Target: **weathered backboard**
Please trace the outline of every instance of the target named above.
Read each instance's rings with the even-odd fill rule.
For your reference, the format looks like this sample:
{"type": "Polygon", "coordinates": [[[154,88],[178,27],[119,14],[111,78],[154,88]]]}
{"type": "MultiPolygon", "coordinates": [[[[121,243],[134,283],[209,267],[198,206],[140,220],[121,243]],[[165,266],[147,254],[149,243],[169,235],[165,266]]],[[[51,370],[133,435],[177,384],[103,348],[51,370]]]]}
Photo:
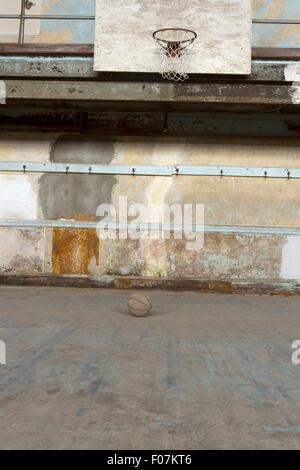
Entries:
{"type": "Polygon", "coordinates": [[[251,73],[251,28],[252,24],[251,5],[251,0],[96,0],[95,51],[94,70],[104,72],[158,72],[160,68],[160,53],[152,37],[154,31],[163,28],[184,28],[194,30],[198,36],[192,51],[189,55],[187,73],[217,74],[235,74],[246,75],[251,73]]]}

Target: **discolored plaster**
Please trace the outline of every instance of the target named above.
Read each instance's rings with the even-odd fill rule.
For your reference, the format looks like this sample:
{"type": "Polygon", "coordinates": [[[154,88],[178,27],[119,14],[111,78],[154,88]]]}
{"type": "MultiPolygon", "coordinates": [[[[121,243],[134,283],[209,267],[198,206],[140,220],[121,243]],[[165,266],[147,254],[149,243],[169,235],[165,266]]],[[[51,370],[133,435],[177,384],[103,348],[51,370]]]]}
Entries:
{"type": "Polygon", "coordinates": [[[44,269],[43,269],[45,273],[52,273],[52,249],[53,233],[53,229],[51,228],[44,228],[44,241],[45,245],[44,256],[44,269]]]}
{"type": "MultiPolygon", "coordinates": [[[[235,235],[212,233],[206,234],[203,251],[186,251],[185,241],[175,240],[158,241],[148,240],[98,240],[96,230],[86,229],[43,229],[45,235],[36,263],[28,247],[24,250],[24,240],[14,240],[21,253],[17,261],[13,255],[6,259],[4,247],[2,254],[3,266],[16,272],[37,272],[97,276],[103,275],[173,277],[222,280],[237,279],[288,279],[299,268],[294,266],[294,243],[286,244],[286,237],[271,235],[235,235]]],[[[96,219],[96,211],[99,203],[112,203],[118,208],[118,196],[128,196],[128,205],[135,203],[152,204],[196,203],[205,204],[205,225],[229,225],[279,227],[299,227],[299,186],[297,180],[184,176],[164,177],[46,174],[42,176],[21,173],[13,177],[30,186],[33,203],[25,204],[26,191],[15,191],[16,200],[19,193],[21,203],[17,218],[29,218],[64,219],[88,221],[96,219]],[[39,191],[39,199],[34,197],[39,191]]],[[[225,165],[298,167],[300,139],[273,139],[190,137],[109,137],[74,134],[44,136],[32,140],[32,161],[51,161],[55,163],[85,163],[159,165],[180,164],[203,165],[208,164],[225,165]]],[[[12,134],[6,133],[4,142],[0,146],[0,158],[5,159],[7,150],[8,159],[13,160],[18,156],[25,161],[30,158],[30,142],[22,132],[14,143],[12,134]]],[[[14,218],[17,205],[7,205],[7,210],[2,217],[14,218]]],[[[3,241],[3,245],[10,243],[8,231],[3,241]]],[[[38,248],[40,242],[36,239],[35,243],[38,248]]],[[[5,175],[5,180],[11,175],[5,175]]]]}
{"type": "Polygon", "coordinates": [[[211,233],[205,233],[204,248],[199,251],[188,251],[185,246],[186,240],[176,240],[170,239],[165,242],[166,250],[167,272],[167,276],[177,278],[190,276],[199,279],[274,279],[280,278],[282,248],[285,241],[285,237],[273,235],[246,235],[211,233]]]}
{"type": "MultiPolygon", "coordinates": [[[[89,175],[45,174],[39,180],[40,184],[39,193],[40,201],[45,219],[52,219],[77,216],[79,214],[88,217],[95,216],[98,205],[102,203],[111,203],[113,188],[116,182],[116,178],[111,175],[89,175]]],[[[109,164],[113,160],[115,149],[115,142],[113,138],[107,137],[72,135],[67,134],[59,137],[52,146],[50,157],[50,161],[64,163],[92,163],[109,164]]]]}
{"type": "MultiPolygon", "coordinates": [[[[53,31],[41,30],[39,35],[37,36],[31,36],[31,34],[28,38],[28,42],[32,43],[33,44],[37,43],[52,44],[67,44],[71,43],[72,30],[70,27],[69,29],[65,28],[58,31],[53,31]]],[[[46,21],[48,20],[43,20],[46,21]]]]}
{"type": "Polygon", "coordinates": [[[115,153],[115,147],[116,139],[109,136],[99,136],[83,134],[65,134],[58,137],[56,141],[52,145],[50,156],[50,161],[56,163],[60,162],[87,163],[100,163],[107,164],[111,163],[115,153]]]}
{"type": "MultiPolygon", "coordinates": [[[[270,24],[272,25],[260,24],[255,24],[253,27],[253,47],[299,47],[300,43],[300,26],[288,24],[284,25],[270,24]]],[[[292,0],[252,0],[252,17],[258,19],[267,19],[272,20],[276,19],[285,20],[298,20],[300,17],[300,5],[298,1],[292,0]]]]}
{"type": "MultiPolygon", "coordinates": [[[[190,251],[186,249],[186,240],[174,240],[172,236],[170,240],[101,240],[99,248],[99,264],[97,264],[93,251],[88,252],[86,248],[88,242],[80,233],[76,235],[76,231],[57,229],[55,233],[55,258],[59,252],[60,265],[59,269],[54,268],[53,274],[89,274],[95,276],[144,276],[171,278],[185,278],[222,280],[247,279],[262,279],[277,280],[281,278],[282,251],[287,237],[275,235],[262,235],[206,233],[203,249],[196,251],[190,251]],[[153,264],[149,264],[149,242],[151,244],[153,264]],[[159,270],[158,264],[154,262],[155,257],[162,262],[163,270],[159,270]]],[[[77,232],[89,233],[93,240],[92,230],[79,231],[77,232]]]]}
{"type": "Polygon", "coordinates": [[[277,227],[299,227],[300,215],[299,201],[300,191],[298,180],[253,178],[231,177],[225,178],[220,177],[185,176],[172,179],[173,183],[168,192],[165,199],[165,204],[171,204],[180,196],[183,203],[196,203],[204,205],[206,225],[231,225],[277,227]]]}
{"type": "Polygon", "coordinates": [[[0,219],[38,219],[39,207],[36,188],[36,177],[34,176],[29,177],[25,174],[7,173],[9,172],[0,174],[0,219]]]}
{"type": "Polygon", "coordinates": [[[3,131],[0,134],[0,161],[9,161],[48,162],[50,158],[50,153],[52,146],[60,135],[57,133],[46,133],[36,132],[30,133],[22,131],[9,132],[3,131]]]}
{"type": "Polygon", "coordinates": [[[139,276],[143,275],[143,269],[145,264],[143,246],[140,240],[133,240],[129,239],[125,240],[100,240],[100,265],[101,271],[96,272],[99,275],[115,275],[115,274],[124,276],[126,275],[139,276]]]}
{"type": "Polygon", "coordinates": [[[28,229],[0,228],[0,272],[5,273],[22,273],[35,274],[42,273],[44,269],[44,252],[45,248],[44,229],[28,229]]]}
{"type": "MultiPolygon", "coordinates": [[[[235,177],[229,178],[194,176],[175,176],[171,178],[159,177],[130,177],[121,175],[116,177],[118,182],[114,192],[116,200],[119,195],[127,195],[129,204],[136,203],[150,204],[157,203],[173,204],[196,203],[205,205],[205,224],[210,225],[231,225],[285,227],[299,227],[300,214],[299,205],[300,191],[298,181],[291,179],[249,178],[235,177]]],[[[216,137],[142,137],[118,137],[113,164],[168,165],[180,164],[184,165],[253,166],[264,166],[290,168],[299,168],[300,139],[284,139],[216,137]]]]}

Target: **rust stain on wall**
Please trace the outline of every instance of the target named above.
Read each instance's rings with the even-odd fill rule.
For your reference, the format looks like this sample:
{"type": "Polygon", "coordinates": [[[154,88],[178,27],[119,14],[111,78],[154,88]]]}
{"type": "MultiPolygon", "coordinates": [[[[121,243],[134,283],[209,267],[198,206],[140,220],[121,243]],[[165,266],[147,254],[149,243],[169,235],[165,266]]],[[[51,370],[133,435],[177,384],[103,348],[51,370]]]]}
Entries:
{"type": "MultiPolygon", "coordinates": [[[[53,231],[52,267],[52,274],[90,274],[88,267],[92,259],[96,258],[96,264],[99,265],[99,239],[97,235],[96,229],[77,229],[54,228],[53,231]]],[[[95,218],[89,218],[79,215],[71,217],[74,220],[95,220],[95,218]]]]}
{"type": "Polygon", "coordinates": [[[233,291],[232,283],[230,282],[223,282],[217,281],[213,281],[209,283],[209,289],[219,291],[228,293],[232,293],[233,291]]]}

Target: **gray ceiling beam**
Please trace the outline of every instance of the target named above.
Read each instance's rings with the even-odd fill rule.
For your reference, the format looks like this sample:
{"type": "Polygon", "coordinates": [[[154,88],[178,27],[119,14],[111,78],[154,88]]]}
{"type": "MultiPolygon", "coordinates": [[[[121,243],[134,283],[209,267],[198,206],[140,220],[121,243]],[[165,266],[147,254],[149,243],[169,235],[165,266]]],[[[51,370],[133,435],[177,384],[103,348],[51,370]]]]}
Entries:
{"type": "Polygon", "coordinates": [[[283,105],[293,104],[293,94],[295,90],[291,83],[280,84],[276,83],[227,83],[223,82],[183,83],[179,84],[165,83],[90,81],[27,80],[5,79],[7,104],[11,100],[37,100],[43,100],[86,101],[108,103],[114,102],[135,103],[139,102],[148,103],[189,103],[193,104],[212,103],[235,104],[260,104],[283,105]]]}
{"type": "MultiPolygon", "coordinates": [[[[37,56],[39,57],[12,55],[0,55],[0,77],[52,78],[61,78],[68,79],[72,78],[93,79],[97,79],[101,78],[101,74],[93,71],[93,57],[51,57],[37,56]]],[[[298,64],[300,62],[292,61],[252,60],[252,74],[245,79],[248,81],[285,81],[285,69],[287,65],[293,64],[298,64]]],[[[135,76],[146,81],[155,79],[155,75],[148,76],[145,74],[140,74],[135,76]]],[[[207,76],[197,76],[197,81],[207,80],[207,76]]],[[[222,77],[219,76],[214,79],[228,81],[228,76],[222,77]]],[[[157,75],[155,80],[160,81],[159,76],[157,75]]],[[[106,74],[108,76],[113,74],[106,74]]]]}

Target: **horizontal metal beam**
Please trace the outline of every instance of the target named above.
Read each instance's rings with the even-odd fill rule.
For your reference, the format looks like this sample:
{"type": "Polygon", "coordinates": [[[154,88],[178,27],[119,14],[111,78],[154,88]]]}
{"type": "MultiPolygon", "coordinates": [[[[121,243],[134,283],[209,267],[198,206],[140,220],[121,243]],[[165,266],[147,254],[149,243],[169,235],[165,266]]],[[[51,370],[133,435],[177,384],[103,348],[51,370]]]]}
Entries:
{"type": "Polygon", "coordinates": [[[168,166],[148,166],[112,165],[90,164],[59,163],[44,163],[22,162],[0,162],[0,171],[28,172],[49,173],[62,173],[69,174],[73,173],[86,174],[102,174],[125,175],[141,175],[172,176],[172,169],[168,166]]]}
{"type": "MultiPolygon", "coordinates": [[[[16,43],[0,43],[0,53],[8,55],[27,55],[25,54],[40,56],[46,55],[47,56],[52,55],[58,57],[62,55],[73,56],[94,56],[94,44],[79,44],[74,43],[70,44],[66,43],[62,44],[62,43],[51,44],[47,43],[25,43],[20,44],[16,43]]],[[[292,49],[288,49],[292,52],[297,49],[292,49]]]]}
{"type": "Polygon", "coordinates": [[[181,106],[175,105],[168,106],[169,112],[164,104],[154,106],[155,111],[149,112],[152,105],[140,103],[136,110],[136,104],[120,105],[121,111],[113,111],[101,110],[101,105],[97,105],[97,112],[92,104],[81,103],[81,108],[78,103],[71,103],[65,110],[65,102],[42,103],[40,108],[35,108],[35,103],[23,103],[18,108],[0,106],[0,131],[7,131],[83,133],[120,136],[124,135],[147,136],[209,136],[216,135],[220,136],[277,137],[300,137],[300,113],[297,112],[297,108],[289,111],[280,106],[272,107],[261,106],[254,111],[251,105],[237,110],[233,104],[234,111],[231,110],[232,106],[228,105],[225,110],[223,105],[217,105],[221,110],[212,105],[199,105],[200,111],[194,111],[191,105],[186,106],[190,110],[180,111],[181,106]]]}
{"type": "Polygon", "coordinates": [[[99,174],[128,175],[133,176],[177,176],[181,175],[196,176],[244,177],[267,178],[300,179],[300,168],[259,167],[229,166],[203,165],[178,165],[162,166],[120,165],[84,164],[70,163],[51,163],[29,162],[0,162],[0,171],[17,172],[59,173],[72,174],[88,174],[86,175],[99,174]]]}
{"type": "Polygon", "coordinates": [[[19,19],[23,18],[25,20],[35,20],[39,19],[46,20],[89,20],[93,21],[95,20],[95,16],[90,15],[27,15],[27,13],[24,17],[22,14],[18,15],[8,14],[0,14],[0,19],[19,19]]]}
{"type": "Polygon", "coordinates": [[[293,169],[270,167],[250,167],[216,166],[212,165],[208,166],[190,166],[186,165],[184,166],[178,165],[173,172],[173,174],[184,175],[216,176],[227,177],[244,177],[267,178],[293,178],[300,179],[300,169],[293,168],[293,169]]]}
{"type": "MultiPolygon", "coordinates": [[[[38,57],[14,55],[0,55],[0,77],[18,77],[53,78],[58,77],[66,79],[69,78],[84,78],[95,79],[101,75],[93,70],[93,57],[50,57],[38,56],[38,57]]],[[[280,61],[272,60],[268,61],[260,60],[252,60],[252,70],[251,75],[247,77],[246,81],[286,81],[285,74],[285,68],[289,65],[293,64],[297,65],[300,61],[290,61],[286,60],[280,61]]],[[[198,81],[207,80],[207,75],[200,75],[196,77],[198,81]]],[[[228,77],[218,75],[218,80],[227,81],[228,77]]],[[[137,80],[146,80],[145,74],[140,77],[136,76],[137,80]]],[[[230,77],[231,81],[235,78],[230,77]]]]}
{"type": "MultiPolygon", "coordinates": [[[[111,223],[108,228],[112,230],[125,230],[129,229],[133,230],[166,231],[192,231],[196,233],[212,233],[235,234],[243,234],[247,235],[258,234],[272,235],[291,236],[293,235],[300,236],[300,228],[272,227],[240,226],[219,226],[205,225],[203,231],[203,226],[194,224],[189,226],[179,226],[149,223],[150,224],[137,224],[133,223],[129,224],[115,223],[116,224],[111,223]]],[[[0,227],[6,227],[23,229],[38,228],[55,228],[98,229],[100,221],[84,221],[62,220],[0,220],[0,227]]]]}
{"type": "Polygon", "coordinates": [[[279,20],[281,19],[253,19],[252,22],[254,24],[268,24],[270,25],[274,24],[283,25],[300,25],[300,20],[293,19],[289,20],[285,19],[279,20]]]}
{"type": "Polygon", "coordinates": [[[294,88],[290,85],[254,83],[224,83],[220,82],[188,83],[175,84],[171,83],[127,82],[97,81],[71,81],[43,80],[22,80],[4,79],[6,90],[6,99],[8,106],[11,99],[18,100],[36,100],[38,105],[39,100],[89,101],[109,104],[113,102],[135,103],[139,102],[148,103],[189,103],[193,104],[208,103],[239,104],[261,104],[284,105],[293,104],[293,96],[294,88]]]}
{"type": "MultiPolygon", "coordinates": [[[[22,55],[39,56],[39,57],[52,55],[56,57],[65,56],[75,56],[79,57],[84,56],[94,56],[94,44],[66,44],[28,43],[24,44],[10,43],[0,43],[0,54],[13,55],[22,55]]],[[[285,48],[279,47],[252,47],[252,59],[277,60],[300,60],[300,48],[294,47],[289,47],[285,48]]]]}
{"type": "MultiPolygon", "coordinates": [[[[34,19],[67,20],[71,19],[72,20],[95,20],[95,15],[28,15],[27,13],[24,17],[25,20],[30,19],[30,20],[34,19]]],[[[292,19],[293,20],[277,19],[253,19],[252,22],[254,24],[278,24],[282,25],[289,24],[300,24],[300,20],[292,19]]],[[[17,15],[9,14],[0,14],[0,19],[19,19],[23,17],[21,14],[17,15]]]]}

